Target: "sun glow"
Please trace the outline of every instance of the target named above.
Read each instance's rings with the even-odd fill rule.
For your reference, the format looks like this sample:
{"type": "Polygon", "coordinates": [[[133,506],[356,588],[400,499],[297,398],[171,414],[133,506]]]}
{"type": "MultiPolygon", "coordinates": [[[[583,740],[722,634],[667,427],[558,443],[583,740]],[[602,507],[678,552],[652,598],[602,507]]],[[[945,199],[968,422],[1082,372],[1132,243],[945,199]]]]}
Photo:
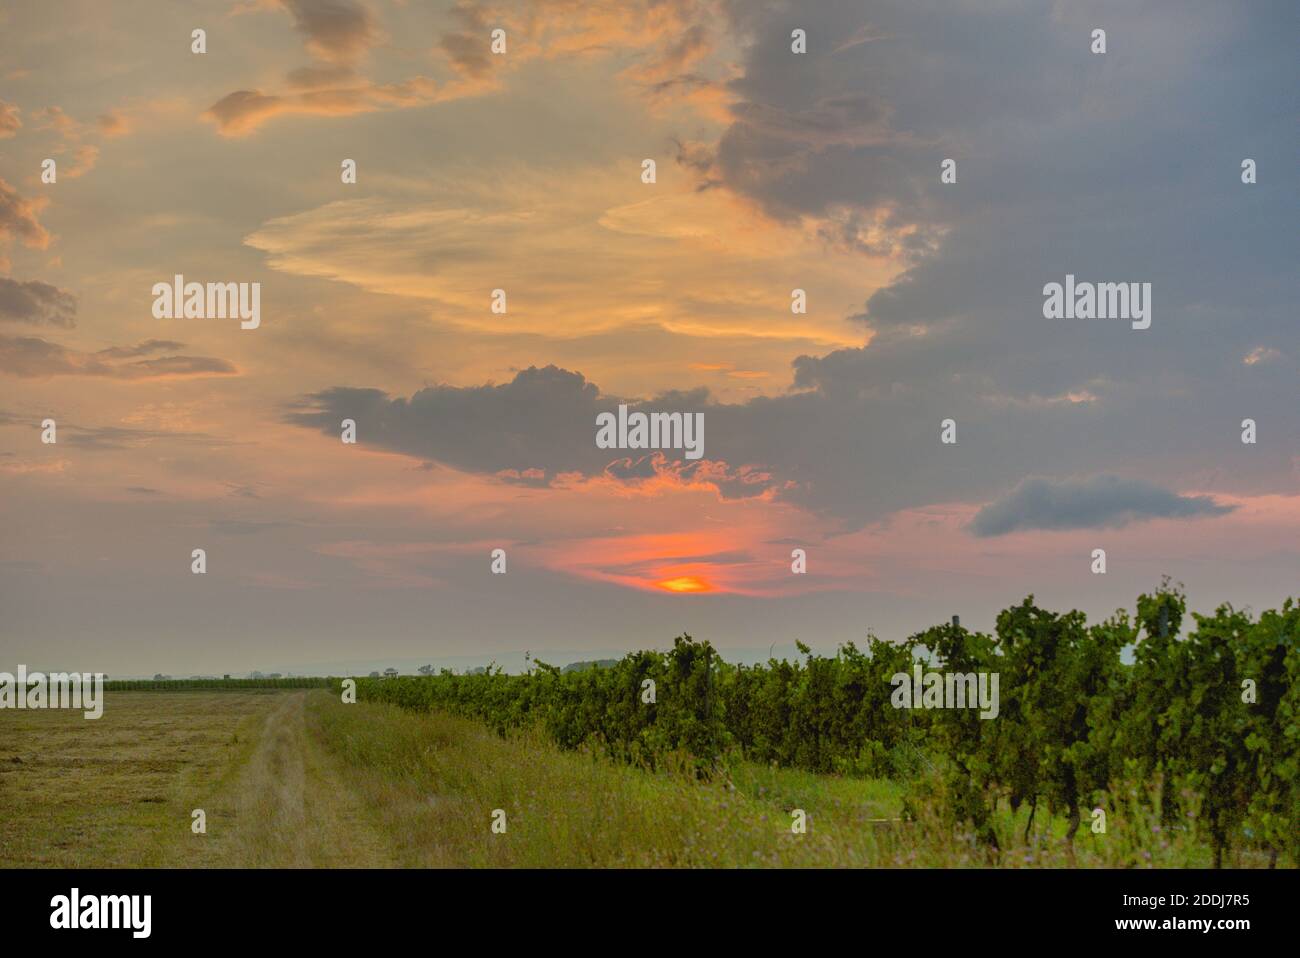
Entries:
{"type": "Polygon", "coordinates": [[[697,576],[680,576],[670,579],[663,580],[656,583],[658,587],[668,591],[682,593],[705,592],[713,591],[715,587],[710,582],[697,576]]]}

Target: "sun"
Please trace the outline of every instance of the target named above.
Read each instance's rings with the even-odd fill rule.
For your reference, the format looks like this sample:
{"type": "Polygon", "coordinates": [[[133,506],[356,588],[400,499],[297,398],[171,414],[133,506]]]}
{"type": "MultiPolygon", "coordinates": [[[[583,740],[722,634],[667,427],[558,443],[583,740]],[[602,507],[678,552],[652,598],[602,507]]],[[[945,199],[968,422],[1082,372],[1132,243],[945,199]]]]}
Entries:
{"type": "Polygon", "coordinates": [[[656,583],[658,587],[671,592],[684,593],[709,592],[714,590],[714,586],[706,580],[697,576],[689,575],[663,580],[656,583]]]}

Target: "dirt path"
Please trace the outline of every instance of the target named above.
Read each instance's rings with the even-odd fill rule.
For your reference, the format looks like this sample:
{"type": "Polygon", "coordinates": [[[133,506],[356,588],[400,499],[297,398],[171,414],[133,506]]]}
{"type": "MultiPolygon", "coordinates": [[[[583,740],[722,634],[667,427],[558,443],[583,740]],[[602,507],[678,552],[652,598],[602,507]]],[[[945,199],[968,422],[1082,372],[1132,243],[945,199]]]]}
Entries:
{"type": "Polygon", "coordinates": [[[207,835],[194,837],[201,850],[197,864],[232,867],[388,867],[397,863],[391,848],[371,822],[368,811],[357,794],[345,783],[333,761],[308,729],[305,707],[308,692],[287,693],[267,717],[246,765],[213,798],[207,811],[207,835]]]}

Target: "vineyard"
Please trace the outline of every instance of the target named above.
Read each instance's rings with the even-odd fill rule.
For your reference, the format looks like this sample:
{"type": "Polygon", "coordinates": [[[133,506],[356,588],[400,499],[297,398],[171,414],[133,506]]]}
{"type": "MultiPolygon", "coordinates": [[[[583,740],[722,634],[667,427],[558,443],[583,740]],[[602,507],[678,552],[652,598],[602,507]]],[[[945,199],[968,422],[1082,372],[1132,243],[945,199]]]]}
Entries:
{"type": "Polygon", "coordinates": [[[611,667],[567,672],[540,662],[527,675],[485,674],[356,679],[358,697],[420,711],[439,710],[484,721],[502,735],[537,727],[563,749],[596,748],[621,761],[648,767],[685,759],[700,777],[725,776],[733,758],[820,773],[888,777],[908,784],[910,808],[936,808],[954,825],[969,829],[996,856],[1000,841],[991,824],[997,808],[1030,809],[1025,839],[1036,815],[1066,817],[1066,841],[1110,815],[1146,814],[1160,828],[1188,830],[1211,848],[1216,866],[1235,848],[1300,865],[1300,648],[1297,643],[1300,608],[1293,599],[1257,618],[1224,605],[1211,616],[1187,614],[1184,594],[1168,586],[1138,598],[1135,617],[1122,610],[1091,626],[1082,612],[1052,613],[1027,600],[1000,613],[992,636],[945,624],[893,644],[869,636],[862,650],[848,643],[833,657],[817,656],[800,644],[803,661],[748,666],[725,663],[709,644],[681,635],[670,652],[633,652],[611,667]],[[975,708],[895,708],[893,676],[910,673],[919,662],[926,669],[999,676],[1000,701],[996,718],[985,720],[975,708]]]}

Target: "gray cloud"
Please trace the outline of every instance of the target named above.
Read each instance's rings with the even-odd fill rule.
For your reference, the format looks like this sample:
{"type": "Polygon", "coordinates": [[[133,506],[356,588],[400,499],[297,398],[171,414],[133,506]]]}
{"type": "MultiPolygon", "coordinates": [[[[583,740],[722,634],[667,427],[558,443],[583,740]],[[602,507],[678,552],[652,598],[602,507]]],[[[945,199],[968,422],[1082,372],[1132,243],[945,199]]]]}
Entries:
{"type": "Polygon", "coordinates": [[[42,324],[69,328],[76,325],[77,300],[75,296],[52,285],[36,280],[21,282],[0,276],[0,319],[38,325],[42,324]]]}
{"type": "Polygon", "coordinates": [[[1183,496],[1148,482],[1106,475],[1056,480],[1038,477],[1027,478],[1003,498],[984,507],[971,522],[970,529],[976,536],[989,537],[1027,530],[1061,530],[1091,528],[1113,528],[1148,519],[1217,516],[1230,512],[1234,507],[1217,504],[1210,496],[1183,496]]]}
{"type": "Polygon", "coordinates": [[[794,394],[715,413],[709,448],[801,480],[790,497],[853,525],[910,504],[988,499],[1047,462],[1074,474],[1131,469],[1139,449],[1147,479],[1164,484],[1195,480],[1242,493],[1295,491],[1290,457],[1300,443],[1300,419],[1294,416],[1296,363],[1240,362],[1263,342],[1283,347],[1296,341],[1293,217],[1298,185],[1288,174],[1247,188],[1238,179],[1242,156],[1273,169],[1289,169],[1294,132],[1289,112],[1262,90],[1297,72],[1283,26],[1292,17],[1285,3],[1264,3],[1240,17],[1213,3],[1068,5],[829,1],[813,6],[735,3],[729,8],[737,30],[754,38],[732,89],[741,99],[713,156],[693,143],[678,160],[706,185],[723,185],[783,220],[811,217],[827,244],[872,255],[895,254],[910,268],[871,296],[855,319],[875,335],[869,346],[795,359],[794,394]],[[1083,280],[1152,282],[1154,326],[1142,333],[1119,323],[1044,320],[1041,287],[1069,272],[1083,280]],[[1237,432],[1244,415],[1270,422],[1271,440],[1243,455],[1237,432]],[[1088,34],[1102,13],[1114,47],[1102,58],[1087,51],[1088,34]],[[794,136],[784,116],[817,117],[818,135],[794,136]],[[937,442],[939,422],[956,418],[960,442],[946,449],[937,442]],[[788,35],[795,25],[808,30],[809,53],[791,56],[788,35]],[[1211,80],[1200,67],[1206,61],[1232,62],[1235,69],[1211,80]],[[957,184],[940,183],[940,161],[957,159],[957,184]],[[824,106],[866,96],[873,105],[837,112],[824,106]],[[1171,36],[1166,25],[1174,14],[1186,28],[1171,36]],[[1209,130],[1222,149],[1203,148],[1209,130]]]}
{"type": "Polygon", "coordinates": [[[486,40],[482,37],[456,32],[444,34],[440,39],[439,44],[457,70],[466,76],[477,78],[487,75],[492,70],[486,40]]]}
{"type": "Polygon", "coordinates": [[[165,356],[151,359],[143,359],[116,367],[108,374],[116,378],[135,379],[221,375],[234,375],[238,373],[237,368],[229,361],[214,357],[178,356],[165,356]]]}
{"type": "MultiPolygon", "coordinates": [[[[337,438],[344,417],[357,420],[359,442],[521,484],[548,485],[567,472],[639,484],[661,476],[709,480],[723,497],[770,494],[839,523],[848,532],[901,509],[939,502],[987,502],[1049,461],[1066,474],[1131,468],[1135,448],[1141,450],[1149,481],[1168,484],[1196,476],[1225,491],[1287,491],[1293,482],[1290,460],[1298,430],[1294,416],[1269,416],[1272,440],[1250,448],[1239,443],[1239,422],[1215,395],[1170,391],[1164,382],[1110,380],[1105,373],[1044,389],[1009,390],[1000,380],[1007,361],[970,326],[935,340],[887,331],[869,346],[796,359],[790,392],[736,404],[718,403],[704,388],[634,401],[604,394],[580,373],[553,367],[524,369],[510,383],[472,387],[434,386],[405,399],[378,389],[333,388],[305,397],[286,412],[286,420],[337,438]],[[596,413],[614,410],[621,401],[634,410],[703,412],[706,425],[704,459],[692,462],[644,453],[598,450],[594,443],[596,413]],[[958,443],[940,443],[941,422],[956,418],[958,443]],[[983,357],[989,374],[960,369],[968,356],[983,357]],[[1207,474],[1206,462],[1227,464],[1207,474]]],[[[1228,360],[1249,383],[1259,409],[1295,392],[1287,370],[1243,367],[1238,360],[1228,360]]],[[[1060,343],[1033,346],[1049,364],[1060,343]]]]}
{"type": "Polygon", "coordinates": [[[41,378],[64,375],[100,377],[127,380],[134,380],[238,374],[238,369],[230,361],[213,357],[173,355],[146,359],[136,358],[129,361],[119,361],[167,349],[183,347],[184,344],[161,340],[149,340],[132,347],[115,347],[92,353],[81,352],[37,337],[11,337],[0,334],[0,372],[22,378],[41,378]]]}
{"type": "Polygon", "coordinates": [[[471,471],[494,472],[503,470],[594,471],[606,464],[593,444],[599,391],[581,375],[550,366],[523,370],[509,383],[463,388],[441,385],[422,389],[408,399],[391,397],[381,390],[337,387],[312,395],[288,412],[287,421],[337,435],[343,417],[357,420],[359,441],[471,471]]]}
{"type": "Polygon", "coordinates": [[[123,347],[112,347],[97,351],[92,355],[106,359],[119,359],[134,358],[156,352],[172,351],[184,348],[185,344],[181,342],[165,340],[149,339],[133,346],[123,347]]]}
{"type": "Polygon", "coordinates": [[[521,370],[509,383],[471,387],[437,386],[425,388],[408,399],[392,397],[382,390],[336,387],[303,398],[286,412],[286,421],[337,436],[344,417],[357,421],[358,441],[467,471],[492,474],[507,482],[537,486],[550,484],[563,474],[602,475],[632,484],[663,476],[712,483],[725,498],[756,497],[774,484],[771,476],[745,462],[730,463],[709,448],[707,421],[724,408],[711,402],[707,390],[669,391],[643,402],[604,395],[580,373],[551,366],[521,370]],[[630,411],[704,412],[706,420],[705,459],[686,462],[677,451],[633,455],[595,447],[596,415],[615,411],[620,403],[627,403],[630,411]]]}
{"type": "Polygon", "coordinates": [[[376,38],[376,28],[372,16],[365,7],[350,0],[281,0],[282,5],[292,14],[296,27],[307,39],[307,45],[312,53],[325,60],[338,63],[351,63],[365,53],[376,38]]]}

